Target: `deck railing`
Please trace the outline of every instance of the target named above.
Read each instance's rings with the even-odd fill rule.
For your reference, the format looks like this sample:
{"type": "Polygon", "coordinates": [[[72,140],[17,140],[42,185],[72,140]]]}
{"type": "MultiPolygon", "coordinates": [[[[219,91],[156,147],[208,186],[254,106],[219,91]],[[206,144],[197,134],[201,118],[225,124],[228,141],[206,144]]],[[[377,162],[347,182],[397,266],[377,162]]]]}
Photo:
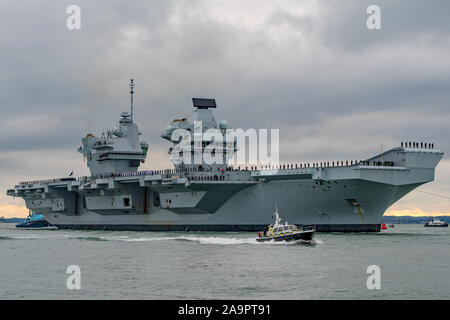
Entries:
{"type": "Polygon", "coordinates": [[[101,174],[89,176],[84,176],[75,178],[67,177],[42,180],[26,181],[20,182],[19,185],[47,184],[52,183],[57,183],[71,181],[82,181],[84,184],[98,179],[103,179],[120,177],[151,176],[159,175],[163,178],[172,178],[176,175],[181,174],[190,181],[198,181],[209,180],[208,176],[213,180],[224,180],[227,178],[222,175],[226,172],[235,171],[247,172],[258,171],[271,171],[275,170],[279,171],[301,169],[314,169],[342,167],[363,166],[387,166],[392,167],[396,164],[392,161],[359,161],[348,160],[344,161],[333,161],[296,164],[291,164],[259,166],[233,167],[220,168],[216,171],[211,168],[193,169],[194,168],[153,170],[127,172],[117,173],[101,174]],[[197,175],[199,173],[205,173],[205,179],[203,179],[197,175]]]}

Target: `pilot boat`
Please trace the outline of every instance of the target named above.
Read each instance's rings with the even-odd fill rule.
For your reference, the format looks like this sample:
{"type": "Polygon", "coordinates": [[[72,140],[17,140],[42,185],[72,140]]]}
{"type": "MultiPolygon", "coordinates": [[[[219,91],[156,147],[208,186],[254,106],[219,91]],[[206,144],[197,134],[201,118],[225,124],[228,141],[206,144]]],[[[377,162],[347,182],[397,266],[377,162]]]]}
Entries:
{"type": "Polygon", "coordinates": [[[436,217],[431,221],[429,221],[425,223],[424,227],[448,227],[448,223],[442,221],[436,217]]]}
{"type": "Polygon", "coordinates": [[[315,226],[305,226],[289,225],[286,221],[285,224],[281,224],[281,218],[280,218],[277,206],[276,205],[275,214],[275,224],[270,225],[260,232],[258,232],[258,238],[256,239],[258,242],[271,241],[303,241],[308,242],[312,241],[313,236],[315,232],[315,226]]]}

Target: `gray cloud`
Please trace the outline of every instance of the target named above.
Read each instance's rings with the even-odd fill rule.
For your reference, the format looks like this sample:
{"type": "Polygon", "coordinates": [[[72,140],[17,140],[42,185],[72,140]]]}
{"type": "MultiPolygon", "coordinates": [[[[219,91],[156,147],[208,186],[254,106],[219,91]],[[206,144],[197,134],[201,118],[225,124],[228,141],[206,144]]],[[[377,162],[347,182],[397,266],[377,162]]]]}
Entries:
{"type": "MultiPolygon", "coordinates": [[[[165,142],[158,135],[172,119],[190,113],[192,96],[216,97],[219,106],[216,112],[217,119],[227,119],[235,127],[280,128],[282,160],[299,162],[346,158],[358,160],[379,151],[380,144],[394,146],[403,140],[433,141],[445,151],[450,149],[449,130],[450,114],[450,23],[447,15],[450,5],[447,1],[376,1],[381,8],[382,30],[370,31],[366,28],[366,9],[373,1],[280,1],[275,3],[227,1],[218,2],[200,1],[77,1],[82,10],[82,30],[67,31],[65,9],[72,1],[6,1],[0,3],[0,102],[3,108],[0,123],[0,149],[3,155],[0,172],[9,179],[2,179],[1,185],[4,190],[15,182],[11,172],[30,172],[30,167],[48,177],[59,162],[58,172],[64,172],[66,158],[74,159],[69,166],[84,166],[81,157],[75,157],[80,138],[89,132],[97,133],[116,124],[120,112],[129,109],[128,84],[130,76],[136,79],[136,118],[145,139],[150,143],[151,153],[145,167],[169,165],[165,142]],[[35,155],[33,164],[15,159],[21,154],[35,155]]],[[[449,186],[445,179],[433,186],[449,186]]],[[[444,170],[438,173],[449,176],[449,172],[444,170]]]]}

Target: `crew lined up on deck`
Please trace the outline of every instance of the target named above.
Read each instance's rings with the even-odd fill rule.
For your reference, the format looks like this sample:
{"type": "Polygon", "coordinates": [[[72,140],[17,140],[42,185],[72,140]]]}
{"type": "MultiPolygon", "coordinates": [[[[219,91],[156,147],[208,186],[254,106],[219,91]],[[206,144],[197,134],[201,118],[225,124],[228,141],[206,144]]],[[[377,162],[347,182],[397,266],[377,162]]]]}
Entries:
{"type": "MultiPolygon", "coordinates": [[[[231,166],[216,169],[217,171],[211,168],[200,165],[197,167],[173,169],[156,170],[148,171],[126,172],[114,174],[115,173],[80,177],[78,178],[64,178],[54,179],[23,182],[19,183],[22,185],[40,183],[49,183],[62,182],[72,180],[82,181],[85,183],[98,179],[105,178],[124,177],[135,176],[158,175],[165,176],[167,179],[172,174],[184,173],[213,172],[223,173],[230,171],[251,171],[274,170],[285,170],[298,169],[336,167],[341,167],[357,165],[362,166],[394,166],[394,161],[372,161],[342,160],[340,161],[333,161],[308,163],[275,165],[252,166],[240,167],[240,166],[236,168],[231,166]]],[[[401,142],[401,147],[411,148],[434,149],[434,143],[414,142],[401,142]]]]}
{"type": "Polygon", "coordinates": [[[412,148],[433,149],[434,149],[434,143],[414,142],[401,142],[401,147],[412,148]]]}
{"type": "MultiPolygon", "coordinates": [[[[200,172],[207,173],[209,172],[222,173],[222,176],[225,172],[234,171],[252,171],[275,170],[285,170],[298,169],[315,168],[315,169],[327,167],[341,167],[357,165],[370,165],[369,162],[363,161],[349,160],[344,161],[322,162],[313,163],[297,164],[274,165],[242,167],[235,168],[230,166],[225,168],[218,168],[216,171],[211,168],[205,168],[201,166],[196,168],[170,169],[159,170],[116,173],[94,175],[75,178],[58,178],[54,179],[23,182],[19,183],[22,185],[40,183],[53,183],[69,181],[82,181],[83,183],[87,183],[99,179],[122,177],[143,176],[149,176],[159,175],[163,178],[170,178],[172,174],[187,173],[196,173],[200,172]]],[[[386,161],[385,161],[384,165],[392,165],[386,161]]],[[[383,165],[375,162],[372,165],[383,165]]],[[[218,180],[223,180],[219,175],[218,180]]]]}

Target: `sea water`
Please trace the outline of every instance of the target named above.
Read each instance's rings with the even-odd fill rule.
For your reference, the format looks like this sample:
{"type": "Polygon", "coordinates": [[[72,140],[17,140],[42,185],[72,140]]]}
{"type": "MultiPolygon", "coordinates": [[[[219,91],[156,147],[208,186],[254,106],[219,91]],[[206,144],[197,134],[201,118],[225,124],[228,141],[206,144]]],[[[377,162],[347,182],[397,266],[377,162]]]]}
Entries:
{"type": "Polygon", "coordinates": [[[450,237],[449,228],[425,228],[421,225],[399,225],[379,233],[316,233],[313,243],[259,243],[255,240],[257,233],[163,232],[80,231],[50,229],[16,229],[13,224],[0,224],[0,299],[7,299],[450,299],[450,237]],[[79,290],[68,284],[75,275],[79,281],[79,290]],[[76,266],[80,273],[74,274],[69,266],[76,266]],[[380,289],[371,285],[376,276],[380,289]]]}

